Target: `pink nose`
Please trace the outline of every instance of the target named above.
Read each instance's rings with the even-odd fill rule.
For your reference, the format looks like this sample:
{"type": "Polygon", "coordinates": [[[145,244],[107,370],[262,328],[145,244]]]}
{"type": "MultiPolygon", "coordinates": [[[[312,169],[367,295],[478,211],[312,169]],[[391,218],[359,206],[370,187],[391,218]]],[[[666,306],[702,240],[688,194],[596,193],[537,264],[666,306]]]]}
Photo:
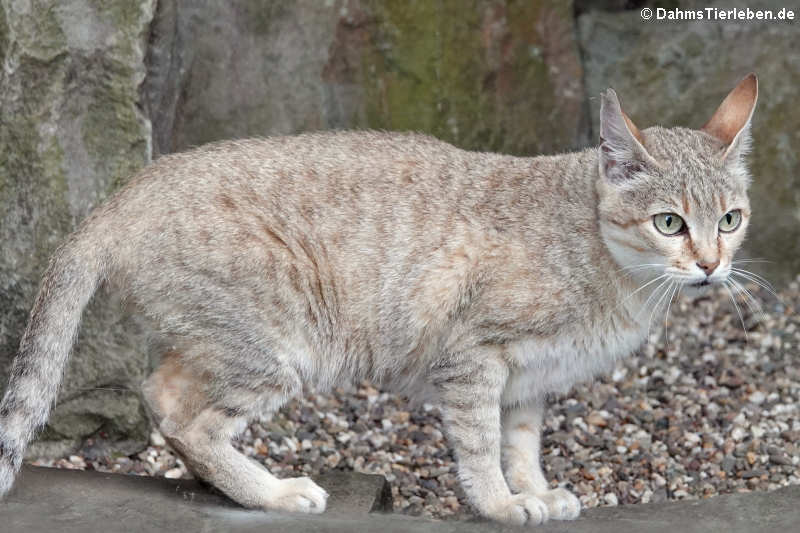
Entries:
{"type": "Polygon", "coordinates": [[[719,259],[715,260],[717,261],[712,262],[704,260],[699,261],[696,263],[698,267],[704,271],[707,276],[710,276],[720,263],[719,259]]]}

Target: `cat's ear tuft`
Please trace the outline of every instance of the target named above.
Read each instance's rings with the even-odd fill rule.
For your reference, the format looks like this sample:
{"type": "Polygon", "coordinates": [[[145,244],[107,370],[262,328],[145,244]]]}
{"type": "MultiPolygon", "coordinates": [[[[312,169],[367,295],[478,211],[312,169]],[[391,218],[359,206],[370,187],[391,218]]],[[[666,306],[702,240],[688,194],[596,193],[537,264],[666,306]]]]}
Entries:
{"type": "Polygon", "coordinates": [[[601,174],[611,181],[620,181],[628,179],[636,172],[640,171],[645,163],[652,162],[651,158],[644,147],[644,139],[642,134],[633,122],[624,112],[621,107],[615,91],[609,88],[601,97],[600,124],[600,168],[601,174]]]}
{"type": "Polygon", "coordinates": [[[750,122],[756,106],[758,95],[758,81],[755,74],[750,73],[728,94],[711,118],[701,129],[724,143],[726,148],[722,156],[727,161],[735,160],[749,149],[750,141],[750,122]]]}

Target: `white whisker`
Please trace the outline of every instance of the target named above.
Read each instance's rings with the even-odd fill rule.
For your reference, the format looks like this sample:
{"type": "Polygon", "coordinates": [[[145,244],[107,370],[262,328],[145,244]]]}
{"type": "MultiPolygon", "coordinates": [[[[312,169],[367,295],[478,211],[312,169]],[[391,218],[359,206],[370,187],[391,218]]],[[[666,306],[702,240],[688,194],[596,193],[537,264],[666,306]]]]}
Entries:
{"type": "Polygon", "coordinates": [[[667,278],[660,283],[655,289],[653,289],[644,303],[640,309],[639,313],[637,315],[637,319],[641,312],[647,308],[650,301],[656,294],[660,292],[660,289],[666,285],[670,280],[667,278]]]}
{"type": "Polygon", "coordinates": [[[669,298],[667,305],[667,309],[665,315],[665,349],[669,348],[668,347],[668,320],[671,304],[676,293],[682,288],[682,284],[676,283],[669,298]]]}
{"type": "Polygon", "coordinates": [[[745,302],[753,315],[757,317],[760,322],[766,322],[766,313],[762,306],[748,289],[733,279],[728,279],[738,291],[745,295],[745,302]]]}
{"type": "Polygon", "coordinates": [[[731,268],[732,271],[745,275],[749,275],[761,281],[771,290],[775,291],[774,287],[768,280],[761,276],[753,272],[744,269],[738,268],[731,268]]]}
{"type": "Polygon", "coordinates": [[[731,264],[752,263],[775,263],[772,261],[760,258],[746,258],[748,259],[735,260],[731,262],[731,264]]]}
{"type": "Polygon", "coordinates": [[[749,345],[749,339],[747,334],[747,330],[739,307],[736,301],[733,293],[730,288],[730,282],[725,280],[724,285],[729,294],[740,319],[744,333],[746,341],[749,345]]]}
{"type": "Polygon", "coordinates": [[[753,277],[752,273],[748,272],[744,272],[738,269],[731,269],[731,276],[737,275],[759,286],[767,291],[771,294],[783,305],[783,299],[777,294],[775,290],[761,281],[757,278],[753,277]]]}
{"type": "Polygon", "coordinates": [[[624,267],[617,270],[616,272],[627,271],[633,271],[643,269],[661,267],[665,267],[665,264],[657,264],[653,263],[651,264],[641,264],[629,266],[624,267]]]}
{"type": "Polygon", "coordinates": [[[651,323],[656,311],[658,310],[662,302],[666,296],[673,287],[676,282],[669,280],[670,283],[664,291],[662,295],[657,300],[648,320],[647,337],[649,343],[651,323]]]}
{"type": "Polygon", "coordinates": [[[638,288],[625,299],[624,302],[626,302],[629,300],[640,291],[655,282],[661,279],[665,278],[669,276],[668,274],[663,274],[649,281],[640,287],[638,288]]]}

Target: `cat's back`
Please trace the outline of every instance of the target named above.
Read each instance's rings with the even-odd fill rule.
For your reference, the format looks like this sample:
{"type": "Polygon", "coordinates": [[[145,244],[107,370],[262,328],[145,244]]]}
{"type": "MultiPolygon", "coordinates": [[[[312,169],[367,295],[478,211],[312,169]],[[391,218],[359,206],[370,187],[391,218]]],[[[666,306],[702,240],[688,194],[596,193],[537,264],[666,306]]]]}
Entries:
{"type": "MultiPolygon", "coordinates": [[[[302,199],[321,208],[346,202],[367,203],[390,198],[401,203],[424,196],[426,202],[447,202],[452,208],[463,204],[492,203],[491,195],[502,201],[524,194],[531,197],[553,196],[553,184],[564,185],[564,179],[550,174],[564,174],[564,156],[518,157],[494,153],[467,151],[425,134],[406,132],[360,131],[334,131],[215,142],[184,152],[163,156],[134,176],[121,194],[127,202],[141,201],[153,208],[152,195],[157,194],[173,200],[172,205],[200,203],[232,194],[251,194],[291,203],[302,199]]],[[[587,188],[579,184],[572,189],[584,192],[587,188]]]]}
{"type": "MultiPolygon", "coordinates": [[[[522,159],[496,154],[465,151],[445,142],[423,134],[368,131],[340,131],[216,142],[184,152],[163,156],[134,176],[105,209],[111,216],[107,219],[132,220],[133,225],[150,225],[179,227],[206,223],[222,230],[233,222],[255,216],[268,218],[299,229],[313,229],[317,233],[327,227],[335,233],[335,224],[380,227],[395,222],[421,220],[432,226],[460,213],[466,216],[479,203],[487,203],[496,188],[509,190],[500,182],[522,168],[522,159]]],[[[142,227],[140,232],[153,233],[142,227]]]]}
{"type": "Polygon", "coordinates": [[[267,186],[276,182],[283,187],[294,184],[308,186],[317,182],[334,180],[338,177],[359,175],[363,184],[379,185],[393,176],[394,171],[406,165],[417,167],[441,168],[453,164],[468,153],[452,145],[425,134],[372,131],[331,131],[282,136],[214,142],[185,152],[164,156],[156,161],[142,173],[144,179],[154,179],[168,183],[172,186],[188,183],[198,185],[247,180],[252,187],[267,186]]]}
{"type": "Polygon", "coordinates": [[[184,152],[162,157],[140,172],[105,208],[105,224],[120,228],[107,234],[118,237],[118,245],[137,255],[136,246],[155,248],[160,244],[181,247],[211,240],[222,248],[255,241],[251,236],[265,234],[271,238],[277,229],[297,239],[311,239],[324,244],[347,261],[369,249],[385,260],[419,261],[419,251],[441,248],[445,242],[459,243],[464,236],[490,232],[509,242],[527,245],[533,231],[538,240],[554,239],[565,227],[591,225],[593,188],[585,180],[586,154],[524,158],[492,153],[466,151],[438,139],[422,134],[366,131],[342,131],[217,142],[184,152]]]}

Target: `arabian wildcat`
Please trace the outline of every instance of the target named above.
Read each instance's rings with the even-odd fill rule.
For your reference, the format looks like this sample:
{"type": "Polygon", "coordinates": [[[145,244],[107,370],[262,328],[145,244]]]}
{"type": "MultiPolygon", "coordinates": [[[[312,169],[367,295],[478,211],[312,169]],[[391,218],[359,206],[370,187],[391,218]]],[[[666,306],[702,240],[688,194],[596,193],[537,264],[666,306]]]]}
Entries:
{"type": "Polygon", "coordinates": [[[446,433],[458,459],[460,480],[473,506],[486,517],[518,524],[577,517],[580,501],[562,488],[551,489],[538,462],[544,398],[604,371],[643,343],[651,314],[666,303],[678,287],[725,282],[748,223],[748,175],[742,156],[749,142],[748,126],[757,98],[757,79],[750,74],[732,91],[702,130],[655,127],[640,131],[622,111],[613,89],[602,95],[600,147],[564,155],[529,158],[469,152],[421,135],[378,133],[325,133],[221,143],[158,159],[94,212],[53,256],[36,299],[0,409],[0,495],[10,488],[28,442],[46,421],[85,305],[102,282],[118,288],[143,314],[155,320],[171,347],[157,370],[144,384],[144,397],[161,431],[191,469],[245,507],[319,513],[325,509],[327,493],[308,478],[278,479],[234,449],[229,441],[249,420],[275,411],[309,384],[321,389],[353,379],[369,379],[399,391],[434,395],[442,410],[446,433]]]}

